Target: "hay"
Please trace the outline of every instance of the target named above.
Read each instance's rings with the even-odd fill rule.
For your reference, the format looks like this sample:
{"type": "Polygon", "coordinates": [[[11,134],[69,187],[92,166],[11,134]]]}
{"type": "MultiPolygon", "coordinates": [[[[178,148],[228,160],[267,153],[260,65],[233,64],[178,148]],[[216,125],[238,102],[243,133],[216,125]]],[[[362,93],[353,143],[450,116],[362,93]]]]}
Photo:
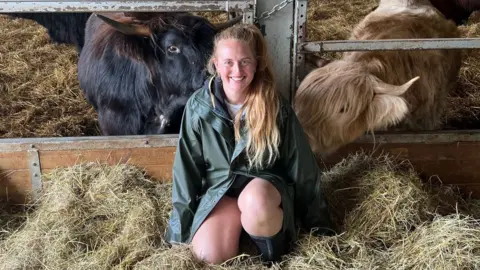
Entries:
{"type": "MultiPolygon", "coordinates": [[[[354,27],[369,13],[378,5],[378,0],[342,0],[338,1],[330,0],[309,0],[307,12],[307,41],[332,40],[343,40],[348,39],[354,27]]],[[[480,129],[480,50],[476,49],[463,50],[464,54],[456,89],[451,93],[447,99],[447,110],[444,119],[444,125],[443,129],[480,129]]],[[[458,26],[462,37],[480,37],[480,13],[473,13],[466,25],[458,26]]],[[[321,55],[329,59],[339,59],[342,54],[337,52],[329,52],[321,55]]]]}
{"type": "Polygon", "coordinates": [[[29,216],[24,228],[10,236],[1,246],[0,269],[66,269],[74,266],[80,269],[106,269],[111,267],[124,268],[134,264],[145,257],[157,246],[166,246],[160,234],[164,230],[170,205],[169,190],[159,186],[147,179],[139,170],[123,165],[111,167],[90,164],[83,166],[75,166],[68,170],[57,170],[45,178],[47,185],[46,192],[35,205],[36,211],[29,216]]]}
{"type": "MultiPolygon", "coordinates": [[[[384,155],[376,157],[361,153],[349,157],[324,173],[322,180],[338,235],[330,237],[318,237],[308,234],[301,234],[290,253],[283,257],[283,261],[273,266],[273,269],[471,269],[479,266],[480,228],[478,219],[480,206],[479,200],[463,199],[456,189],[422,182],[409,163],[384,155]]],[[[106,166],[94,162],[56,170],[42,177],[46,184],[43,196],[31,206],[33,210],[25,214],[26,222],[18,229],[11,231],[0,243],[0,269],[268,269],[260,263],[258,255],[242,246],[243,253],[222,265],[209,265],[196,261],[188,247],[181,245],[170,248],[163,238],[171,208],[171,183],[163,184],[147,178],[141,170],[129,165],[106,166]]]]}
{"type": "Polygon", "coordinates": [[[0,200],[0,241],[1,241],[7,238],[14,232],[22,226],[26,219],[26,213],[29,209],[23,206],[13,205],[7,203],[0,200]]]}
{"type": "Polygon", "coordinates": [[[92,107],[86,103],[82,95],[78,84],[76,63],[78,57],[74,47],[65,45],[55,45],[50,42],[46,29],[32,21],[21,19],[14,19],[1,15],[0,20],[0,75],[0,98],[2,102],[0,109],[0,137],[8,138],[17,137],[83,136],[100,134],[96,125],[96,115],[92,107]]]}
{"type": "Polygon", "coordinates": [[[404,239],[392,247],[390,251],[391,256],[388,269],[478,269],[480,266],[480,237],[479,230],[480,224],[478,220],[456,214],[444,217],[437,217],[429,224],[422,225],[404,239]]]}

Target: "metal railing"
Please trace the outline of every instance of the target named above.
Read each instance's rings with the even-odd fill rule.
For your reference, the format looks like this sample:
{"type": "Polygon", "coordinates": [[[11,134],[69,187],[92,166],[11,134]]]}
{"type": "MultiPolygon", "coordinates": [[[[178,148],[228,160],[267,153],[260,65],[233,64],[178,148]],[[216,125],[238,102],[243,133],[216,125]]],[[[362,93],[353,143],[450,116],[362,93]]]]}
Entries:
{"type": "Polygon", "coordinates": [[[29,12],[36,12],[40,13],[45,12],[172,12],[185,11],[189,12],[210,11],[224,11],[239,12],[254,9],[254,0],[225,0],[221,1],[203,0],[195,0],[143,1],[131,1],[113,0],[93,1],[87,0],[75,1],[71,0],[65,1],[37,0],[18,1],[6,0],[0,0],[0,13],[29,12]]]}
{"type": "MultiPolygon", "coordinates": [[[[293,63],[291,93],[291,97],[293,101],[296,90],[300,83],[299,70],[304,69],[305,59],[305,55],[309,53],[339,52],[356,51],[377,51],[400,50],[420,50],[443,49],[480,49],[480,38],[439,38],[417,39],[395,39],[373,40],[339,40],[317,41],[306,42],[306,35],[300,35],[295,37],[295,41],[293,56],[293,63]]],[[[295,0],[296,9],[301,11],[294,14],[294,19],[300,27],[304,26],[307,22],[303,16],[306,16],[306,11],[300,6],[305,6],[308,0],[295,0]]],[[[295,29],[300,32],[303,29],[295,29]]]]}
{"type": "Polygon", "coordinates": [[[480,38],[432,38],[430,39],[395,39],[373,40],[341,40],[325,41],[305,42],[297,44],[298,52],[306,53],[325,52],[364,51],[391,50],[418,50],[441,49],[473,49],[480,48],[480,38]]]}

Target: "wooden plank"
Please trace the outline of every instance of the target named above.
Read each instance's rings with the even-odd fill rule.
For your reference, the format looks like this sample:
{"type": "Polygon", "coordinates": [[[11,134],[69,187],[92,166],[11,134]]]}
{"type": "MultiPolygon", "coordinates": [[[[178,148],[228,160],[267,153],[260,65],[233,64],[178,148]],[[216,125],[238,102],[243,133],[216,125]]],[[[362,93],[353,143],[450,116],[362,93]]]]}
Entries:
{"type": "Polygon", "coordinates": [[[141,148],[176,147],[178,135],[133,135],[131,136],[102,136],[80,137],[63,137],[41,138],[26,138],[4,139],[0,139],[0,152],[8,152],[27,151],[28,149],[35,148],[41,151],[46,150],[79,150],[84,149],[88,150],[95,149],[118,149],[141,148]]]}
{"type": "MultiPolygon", "coordinates": [[[[98,161],[112,165],[122,163],[128,163],[144,169],[148,175],[160,181],[165,182],[171,181],[172,166],[176,147],[157,147],[155,148],[108,149],[84,150],[63,150],[39,151],[41,173],[46,174],[56,168],[62,168],[85,162],[98,161]]],[[[23,152],[0,153],[0,168],[3,176],[0,182],[0,196],[7,197],[11,200],[17,202],[22,202],[26,199],[27,195],[32,189],[30,171],[28,164],[27,151],[23,152]]]]}
{"type": "Polygon", "coordinates": [[[362,150],[369,152],[374,152],[377,154],[382,151],[390,153],[394,155],[412,160],[425,162],[442,160],[454,162],[458,160],[480,160],[480,141],[478,142],[458,142],[433,144],[423,143],[385,143],[381,144],[365,143],[352,143],[340,149],[335,153],[325,158],[321,158],[321,161],[329,163],[337,162],[350,153],[362,150]]]}
{"type": "Polygon", "coordinates": [[[28,169],[28,162],[27,153],[26,151],[24,152],[0,152],[0,171],[5,170],[7,170],[28,169]]]}
{"type": "Polygon", "coordinates": [[[461,185],[463,184],[458,185],[458,186],[463,193],[467,196],[471,196],[471,198],[474,198],[479,199],[480,197],[480,184],[476,183],[469,183],[471,184],[467,184],[461,185]]]}
{"type": "Polygon", "coordinates": [[[42,169],[71,166],[79,163],[100,160],[109,164],[123,163],[127,162],[143,167],[147,165],[172,165],[176,147],[159,147],[157,148],[142,148],[120,149],[75,150],[41,151],[39,155],[42,169]]]}
{"type": "Polygon", "coordinates": [[[30,174],[28,170],[12,170],[8,171],[2,171],[0,174],[0,197],[8,200],[15,203],[23,203],[26,201],[27,195],[31,190],[30,174]]]}
{"type": "Polygon", "coordinates": [[[478,142],[462,142],[440,143],[435,144],[429,143],[384,143],[380,144],[366,143],[352,143],[340,149],[335,153],[325,158],[319,158],[319,163],[324,169],[328,169],[347,156],[358,151],[365,151],[375,156],[382,154],[388,153],[403,159],[408,159],[412,165],[422,178],[426,180],[432,177],[438,177],[443,184],[452,184],[462,186],[465,191],[470,192],[470,187],[473,187],[474,192],[473,196],[480,196],[479,190],[475,185],[480,185],[480,141],[478,142]]]}
{"type": "MultiPolygon", "coordinates": [[[[18,194],[19,198],[30,192],[31,188],[29,163],[27,151],[33,149],[38,150],[42,175],[58,167],[68,167],[81,162],[98,161],[113,164],[126,162],[145,169],[147,174],[161,181],[170,181],[176,144],[178,139],[176,135],[153,135],[148,136],[89,137],[57,138],[0,139],[0,170],[2,177],[0,183],[0,196],[18,194]]],[[[318,163],[324,163],[328,167],[332,166],[350,153],[363,149],[369,152],[375,149],[375,155],[385,152],[404,158],[409,159],[412,164],[425,179],[432,176],[437,176],[446,184],[455,184],[474,191],[474,195],[480,197],[480,170],[478,166],[480,159],[480,131],[475,131],[406,133],[367,135],[340,149],[334,154],[326,158],[320,158],[318,163]]]]}

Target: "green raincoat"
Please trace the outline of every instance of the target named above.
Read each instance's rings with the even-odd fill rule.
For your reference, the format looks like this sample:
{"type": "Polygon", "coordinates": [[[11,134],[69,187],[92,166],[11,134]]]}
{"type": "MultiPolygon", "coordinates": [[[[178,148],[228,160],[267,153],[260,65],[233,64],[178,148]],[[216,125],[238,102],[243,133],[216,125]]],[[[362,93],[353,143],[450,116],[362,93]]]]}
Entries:
{"type": "Polygon", "coordinates": [[[220,78],[205,81],[205,85],[191,96],[186,105],[179,135],[179,139],[173,169],[173,186],[172,199],[173,207],[166,235],[167,240],[171,243],[190,243],[194,235],[208,215],[233,184],[238,175],[263,178],[272,183],[281,194],[284,217],[283,226],[287,239],[291,241],[296,240],[296,225],[309,230],[311,227],[331,228],[326,202],[320,190],[320,171],[301,127],[290,105],[282,99],[278,121],[281,134],[280,158],[269,167],[262,170],[248,170],[245,156],[246,132],[242,132],[242,137],[235,145],[233,123],[224,104],[224,94],[220,78]]]}

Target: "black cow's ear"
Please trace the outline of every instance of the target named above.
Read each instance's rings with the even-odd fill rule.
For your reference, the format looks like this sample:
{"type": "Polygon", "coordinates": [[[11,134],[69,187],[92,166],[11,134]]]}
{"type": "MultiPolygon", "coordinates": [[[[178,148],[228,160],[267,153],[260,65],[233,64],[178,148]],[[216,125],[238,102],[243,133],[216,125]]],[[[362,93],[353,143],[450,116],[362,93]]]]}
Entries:
{"type": "Polygon", "coordinates": [[[150,28],[144,25],[136,25],[119,22],[110,18],[107,17],[100,14],[95,14],[95,15],[106,23],[108,24],[118,31],[123,33],[127,35],[133,35],[140,36],[149,37],[153,34],[152,33],[150,28]]]}

